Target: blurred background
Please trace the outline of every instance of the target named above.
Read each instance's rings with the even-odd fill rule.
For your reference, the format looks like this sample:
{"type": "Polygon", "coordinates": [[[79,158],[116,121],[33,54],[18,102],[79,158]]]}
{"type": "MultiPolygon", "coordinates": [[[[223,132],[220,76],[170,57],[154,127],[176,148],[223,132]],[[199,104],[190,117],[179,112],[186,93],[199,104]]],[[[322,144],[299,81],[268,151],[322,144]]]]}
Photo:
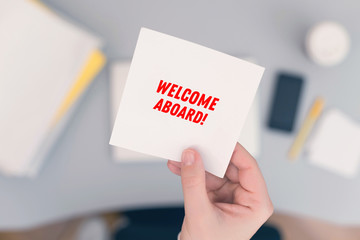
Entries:
{"type": "Polygon", "coordinates": [[[79,0],[0,0],[0,239],[176,239],[183,219],[183,202],[180,180],[167,169],[165,160],[148,157],[112,147],[108,144],[122,89],[141,26],[191,41],[228,54],[254,62],[266,68],[257,96],[239,141],[255,156],[264,175],[276,212],[253,239],[360,239],[360,178],[359,173],[360,151],[360,100],[359,93],[360,31],[358,25],[360,18],[360,4],[357,0],[311,1],[260,0],[244,1],[227,0],[219,1],[175,1],[155,0],[151,1],[79,0]]]}

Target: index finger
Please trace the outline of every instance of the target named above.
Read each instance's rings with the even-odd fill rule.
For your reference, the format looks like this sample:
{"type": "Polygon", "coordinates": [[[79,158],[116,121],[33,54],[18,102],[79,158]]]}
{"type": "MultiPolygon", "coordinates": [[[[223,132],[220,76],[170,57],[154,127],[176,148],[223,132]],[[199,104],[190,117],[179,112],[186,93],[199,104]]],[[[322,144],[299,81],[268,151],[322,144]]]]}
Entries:
{"type": "Polygon", "coordinates": [[[231,158],[231,162],[238,170],[238,174],[239,182],[242,188],[249,192],[255,193],[256,192],[260,193],[265,191],[267,193],[265,182],[261,172],[256,161],[246,149],[241,145],[237,142],[235,149],[231,158]]]}

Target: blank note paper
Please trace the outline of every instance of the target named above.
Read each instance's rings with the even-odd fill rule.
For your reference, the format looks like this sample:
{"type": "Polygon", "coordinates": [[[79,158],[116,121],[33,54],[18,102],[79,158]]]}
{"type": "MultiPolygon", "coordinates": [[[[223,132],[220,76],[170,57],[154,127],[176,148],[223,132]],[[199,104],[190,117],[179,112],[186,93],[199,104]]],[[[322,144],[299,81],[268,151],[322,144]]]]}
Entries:
{"type": "Polygon", "coordinates": [[[216,51],[190,42],[148,29],[143,28],[140,33],[138,41],[120,103],[111,138],[110,144],[120,147],[158,157],[180,161],[181,154],[184,149],[190,147],[197,149],[203,157],[205,169],[216,176],[223,177],[256,93],[264,68],[237,58],[216,51]]]}
{"type": "Polygon", "coordinates": [[[326,112],[320,120],[317,128],[309,142],[307,149],[309,156],[310,162],[315,165],[348,178],[354,177],[357,173],[359,167],[360,157],[360,125],[339,110],[334,109],[326,112]]]}
{"type": "MultiPolygon", "coordinates": [[[[239,139],[238,140],[254,157],[258,157],[260,153],[260,104],[259,95],[256,95],[252,105],[249,112],[239,139]]],[[[131,61],[120,61],[112,64],[111,69],[110,76],[110,87],[111,91],[110,100],[111,103],[112,125],[115,121],[116,115],[118,110],[121,97],[123,91],[130,67],[131,61]]],[[[115,161],[121,162],[136,161],[157,161],[162,159],[154,157],[150,155],[143,154],[133,151],[128,150],[123,148],[113,146],[112,151],[115,161]]]]}

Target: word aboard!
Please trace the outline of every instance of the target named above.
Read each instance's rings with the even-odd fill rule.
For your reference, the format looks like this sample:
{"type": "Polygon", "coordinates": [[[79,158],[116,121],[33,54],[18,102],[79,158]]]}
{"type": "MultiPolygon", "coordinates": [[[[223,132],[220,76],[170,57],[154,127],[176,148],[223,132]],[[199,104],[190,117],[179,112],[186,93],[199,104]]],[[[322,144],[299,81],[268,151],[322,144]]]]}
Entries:
{"type": "MultiPolygon", "coordinates": [[[[197,92],[199,91],[194,91],[189,88],[185,88],[176,84],[160,80],[157,90],[156,92],[178,100],[189,103],[192,105],[198,106],[211,111],[214,111],[217,103],[220,99],[212,96],[207,96],[203,93],[197,92]]],[[[173,103],[172,101],[161,99],[154,105],[153,109],[160,111],[164,113],[168,113],[174,116],[190,121],[194,123],[200,123],[200,125],[203,125],[208,116],[208,113],[185,106],[182,106],[178,103],[173,103]]]]}

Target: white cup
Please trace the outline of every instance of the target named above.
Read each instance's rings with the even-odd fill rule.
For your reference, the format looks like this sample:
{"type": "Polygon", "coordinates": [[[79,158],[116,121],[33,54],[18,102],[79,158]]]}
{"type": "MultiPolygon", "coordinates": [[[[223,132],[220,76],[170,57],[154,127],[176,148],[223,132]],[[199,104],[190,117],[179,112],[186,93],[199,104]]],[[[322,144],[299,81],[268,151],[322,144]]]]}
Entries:
{"type": "Polygon", "coordinates": [[[310,29],[307,34],[305,44],[307,53],[311,60],[316,63],[323,66],[333,66],[340,63],[344,60],[348,53],[350,48],[350,38],[348,33],[342,25],[338,23],[329,21],[325,21],[317,24],[310,29]]]}

